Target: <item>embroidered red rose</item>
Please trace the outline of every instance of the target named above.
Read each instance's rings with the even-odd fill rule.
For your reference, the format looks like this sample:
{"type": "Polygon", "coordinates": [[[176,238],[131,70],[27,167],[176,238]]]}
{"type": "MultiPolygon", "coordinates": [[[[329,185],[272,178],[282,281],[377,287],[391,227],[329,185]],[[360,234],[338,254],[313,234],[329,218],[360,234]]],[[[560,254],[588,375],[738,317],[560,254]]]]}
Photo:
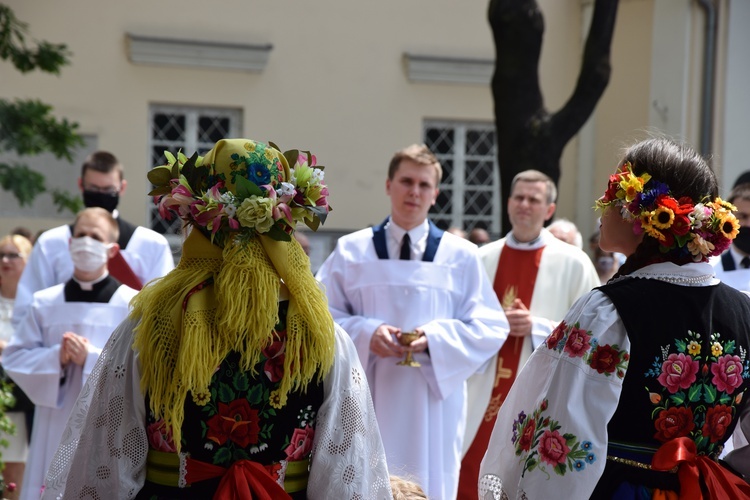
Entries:
{"type": "Polygon", "coordinates": [[[732,408],[725,405],[719,405],[714,407],[710,407],[706,413],[706,420],[701,430],[703,435],[709,438],[711,443],[719,441],[727,432],[729,426],[732,422],[732,408]]]}
{"type": "Polygon", "coordinates": [[[287,456],[287,461],[298,461],[304,459],[309,454],[312,449],[314,434],[314,430],[308,426],[309,427],[295,429],[290,443],[284,450],[287,456]]]}
{"type": "Polygon", "coordinates": [[[158,451],[172,453],[176,452],[176,448],[173,442],[171,429],[167,429],[165,422],[162,420],[152,423],[147,426],[147,434],[150,447],[158,451]]]}
{"type": "Polygon", "coordinates": [[[741,386],[743,381],[742,376],[743,368],[741,359],[735,355],[725,355],[717,359],[717,362],[711,365],[711,371],[713,374],[712,383],[716,386],[719,391],[727,392],[727,394],[732,394],[735,390],[741,386]]]}
{"type": "Polygon", "coordinates": [[[546,340],[546,344],[549,349],[555,349],[562,338],[564,337],[567,326],[563,320],[553,331],[546,340]]]}
{"type": "Polygon", "coordinates": [[[590,366],[599,373],[611,373],[615,372],[617,366],[621,361],[619,352],[608,344],[603,346],[597,346],[595,350],[592,353],[590,362],[590,366]]]}
{"type": "Polygon", "coordinates": [[[522,451],[529,451],[534,438],[534,434],[536,430],[536,423],[535,419],[529,419],[523,429],[522,434],[519,441],[518,446],[522,451]]]}
{"type": "Polygon", "coordinates": [[[590,348],[590,342],[591,335],[586,330],[574,327],[573,327],[570,332],[564,348],[564,351],[569,354],[570,357],[583,357],[590,348]]]}
{"type": "Polygon", "coordinates": [[[229,404],[219,403],[218,408],[219,414],[212,417],[207,423],[208,427],[207,438],[215,442],[222,446],[228,439],[236,443],[243,448],[258,442],[258,435],[260,431],[258,419],[258,411],[252,409],[246,399],[238,399],[229,404]]]}
{"type": "Polygon", "coordinates": [[[662,372],[658,378],[659,383],[666,388],[670,393],[674,394],[680,389],[687,389],[695,382],[697,374],[699,370],[699,363],[690,356],[682,353],[671,353],[662,365],[662,372]]]}
{"type": "Polygon", "coordinates": [[[566,439],[556,431],[545,430],[540,439],[539,446],[539,452],[541,461],[545,462],[553,466],[564,463],[570,450],[566,443],[566,439]]]}
{"type": "Polygon", "coordinates": [[[654,425],[657,431],[654,437],[661,442],[665,442],[678,437],[687,436],[692,432],[695,427],[692,411],[688,408],[682,407],[672,407],[661,411],[654,425]]]}

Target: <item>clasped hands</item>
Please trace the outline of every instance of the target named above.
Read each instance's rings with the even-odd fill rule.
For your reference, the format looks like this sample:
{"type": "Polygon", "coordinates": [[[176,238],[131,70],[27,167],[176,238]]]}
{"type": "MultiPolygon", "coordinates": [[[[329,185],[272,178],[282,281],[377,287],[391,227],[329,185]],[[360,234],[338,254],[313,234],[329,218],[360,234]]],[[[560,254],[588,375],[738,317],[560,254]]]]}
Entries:
{"type": "Polygon", "coordinates": [[[420,352],[424,352],[428,347],[427,337],[421,328],[415,328],[413,331],[420,334],[419,338],[407,346],[403,346],[399,342],[401,335],[401,329],[392,325],[382,324],[375,330],[371,338],[370,347],[371,352],[380,357],[403,357],[408,350],[413,353],[420,352]]]}
{"type": "Polygon", "coordinates": [[[532,331],[532,317],[530,312],[521,299],[517,298],[512,302],[510,307],[504,310],[510,328],[509,335],[513,337],[524,337],[530,335],[532,331]]]}
{"type": "Polygon", "coordinates": [[[63,367],[72,362],[77,365],[83,366],[86,360],[88,352],[89,339],[72,332],[65,332],[62,337],[60,352],[60,362],[63,367]]]}

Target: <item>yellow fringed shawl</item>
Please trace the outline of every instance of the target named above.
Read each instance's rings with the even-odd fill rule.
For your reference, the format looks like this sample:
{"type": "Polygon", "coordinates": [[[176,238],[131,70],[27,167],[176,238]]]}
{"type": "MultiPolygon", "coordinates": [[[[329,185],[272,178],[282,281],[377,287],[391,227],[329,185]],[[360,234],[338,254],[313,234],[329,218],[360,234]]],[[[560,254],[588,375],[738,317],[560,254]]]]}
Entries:
{"type": "Polygon", "coordinates": [[[206,395],[213,373],[231,350],[241,353],[241,369],[253,371],[264,349],[272,342],[273,329],[277,323],[280,280],[289,288],[290,298],[287,319],[287,338],[283,377],[279,387],[272,395],[271,405],[284,407],[290,390],[304,390],[317,373],[319,380],[331,369],[334,353],[334,326],[325,298],[309,268],[309,260],[294,238],[289,242],[276,241],[260,235],[240,244],[228,244],[223,250],[212,244],[198,229],[193,229],[185,241],[180,264],[168,275],[144,288],[134,299],[131,317],[139,322],[135,330],[134,348],[141,359],[141,390],[150,397],[150,410],[171,428],[175,445],[180,451],[185,399],[189,393],[206,395]],[[213,277],[213,283],[197,291],[195,287],[213,277]]]}

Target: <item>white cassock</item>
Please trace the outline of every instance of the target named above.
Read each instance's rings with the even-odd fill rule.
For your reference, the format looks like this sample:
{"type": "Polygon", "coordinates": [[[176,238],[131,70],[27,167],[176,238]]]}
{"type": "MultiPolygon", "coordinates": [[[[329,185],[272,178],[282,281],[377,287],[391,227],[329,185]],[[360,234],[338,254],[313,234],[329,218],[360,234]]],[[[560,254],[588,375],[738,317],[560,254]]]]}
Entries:
{"type": "MultiPolygon", "coordinates": [[[[69,249],[69,241],[71,237],[70,226],[63,225],[51,229],[41,234],[34,245],[18,285],[13,323],[17,327],[26,311],[34,292],[68,281],[72,277],[74,268],[69,249]]],[[[121,254],[134,273],[144,285],[151,280],[165,275],[174,268],[174,259],[167,241],[165,237],[148,228],[137,226],[125,248],[120,249],[121,254]]]]}
{"type": "Polygon", "coordinates": [[[336,248],[320,269],[317,276],[325,287],[332,316],[351,336],[366,371],[391,475],[414,478],[432,499],[453,499],[456,495],[466,412],[466,378],[484,366],[493,353],[497,352],[507,335],[507,322],[478,258],[474,244],[444,232],[433,261],[379,259],[373,243],[373,230],[368,228],[340,238],[336,248]],[[370,343],[374,331],[383,323],[399,327],[405,332],[421,326],[427,336],[429,353],[418,353],[413,356],[422,367],[398,366],[399,358],[371,356],[370,343]]]}
{"type": "Polygon", "coordinates": [[[18,327],[11,342],[3,353],[3,365],[8,374],[36,405],[29,453],[26,465],[21,499],[38,499],[45,473],[59,444],[68,417],[86,379],[91,372],[103,347],[116,327],[128,315],[128,304],[137,291],[123,285],[119,287],[108,303],[82,302],[64,302],[64,283],[35,293],[28,313],[18,327]],[[60,349],[63,333],[70,331],[89,339],[89,352],[83,367],[71,363],[63,369],[60,363],[60,349]]]}
{"type": "MultiPolygon", "coordinates": [[[[479,249],[480,257],[491,282],[495,279],[502,250],[505,245],[522,250],[533,250],[543,247],[542,254],[530,304],[526,304],[532,315],[532,335],[525,339],[518,367],[511,367],[516,374],[525,363],[534,348],[541,344],[579,298],[601,284],[596,270],[587,254],[580,249],[558,239],[547,230],[543,228],[540,237],[533,244],[519,243],[507,237],[483,246],[479,249]]],[[[490,368],[471,377],[468,382],[469,399],[466,437],[464,448],[464,454],[473,440],[489,402],[494,382],[497,359],[495,354],[490,368]]]]}
{"type": "Polygon", "coordinates": [[[750,292],[750,269],[737,267],[736,263],[743,257],[738,254],[730,247],[723,255],[714,257],[710,260],[717,278],[728,285],[738,290],[746,292],[750,292]],[[723,260],[727,251],[733,260],[735,265],[735,269],[729,270],[725,270],[723,260]]]}
{"type": "MultiPolygon", "coordinates": [[[[127,319],[116,329],[73,410],[57,454],[45,481],[44,499],[74,498],[132,499],[144,484],[146,473],[146,453],[148,449],[145,400],[140,388],[141,373],[138,353],[132,349],[135,322],[127,319]]],[[[324,379],[324,401],[318,412],[307,489],[307,498],[343,500],[351,498],[389,500],[393,498],[386,461],[368,389],[356,351],[346,333],[337,326],[336,332],[334,364],[324,379]]]]}

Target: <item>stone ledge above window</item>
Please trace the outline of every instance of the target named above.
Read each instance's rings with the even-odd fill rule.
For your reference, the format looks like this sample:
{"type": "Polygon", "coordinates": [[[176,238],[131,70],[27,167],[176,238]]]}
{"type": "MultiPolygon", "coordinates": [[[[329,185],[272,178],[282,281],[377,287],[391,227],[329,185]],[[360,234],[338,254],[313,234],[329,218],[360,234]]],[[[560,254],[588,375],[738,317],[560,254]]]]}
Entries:
{"type": "Polygon", "coordinates": [[[461,83],[489,85],[494,68],[495,59],[439,56],[404,53],[404,59],[409,80],[417,82],[461,83]]]}
{"type": "Polygon", "coordinates": [[[260,72],[266,67],[272,46],[271,44],[247,44],[153,37],[128,33],[126,35],[128,56],[130,61],[137,64],[180,66],[260,72]]]}

